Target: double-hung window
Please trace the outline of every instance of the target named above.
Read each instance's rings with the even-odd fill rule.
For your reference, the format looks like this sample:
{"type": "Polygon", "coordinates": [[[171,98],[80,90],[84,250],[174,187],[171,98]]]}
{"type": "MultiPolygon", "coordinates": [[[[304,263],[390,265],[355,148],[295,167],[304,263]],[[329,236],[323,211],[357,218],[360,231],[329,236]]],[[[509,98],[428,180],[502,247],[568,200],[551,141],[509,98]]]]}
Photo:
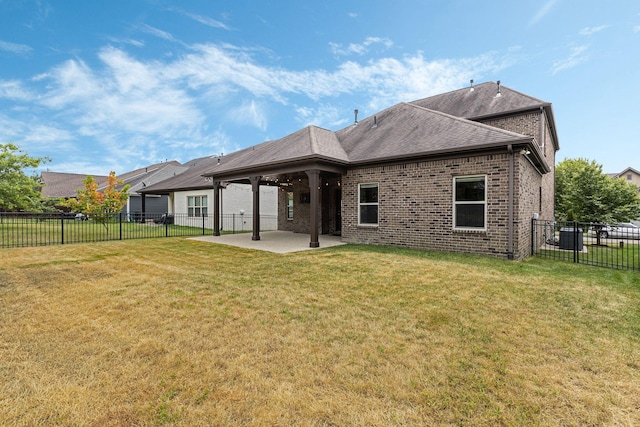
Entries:
{"type": "Polygon", "coordinates": [[[455,177],[453,182],[454,190],[454,229],[486,230],[486,209],[487,203],[486,180],[486,176],[482,175],[480,176],[471,176],[455,177]]]}
{"type": "Polygon", "coordinates": [[[195,217],[206,216],[208,213],[208,199],[206,195],[201,196],[187,196],[188,212],[188,217],[195,217]]]}
{"type": "Polygon", "coordinates": [[[378,183],[366,183],[362,184],[359,184],[359,202],[358,206],[359,210],[359,214],[358,221],[359,225],[375,226],[378,225],[378,210],[379,206],[378,201],[378,183]]]}

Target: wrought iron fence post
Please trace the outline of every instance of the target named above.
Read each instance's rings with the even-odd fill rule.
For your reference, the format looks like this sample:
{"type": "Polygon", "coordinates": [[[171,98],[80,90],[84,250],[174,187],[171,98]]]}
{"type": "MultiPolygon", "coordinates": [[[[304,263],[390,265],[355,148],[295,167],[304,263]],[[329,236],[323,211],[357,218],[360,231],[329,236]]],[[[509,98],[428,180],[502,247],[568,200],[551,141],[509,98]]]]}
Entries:
{"type": "Polygon", "coordinates": [[[60,213],[61,229],[61,244],[64,244],[64,213],[62,212],[60,213]]]}
{"type": "Polygon", "coordinates": [[[164,223],[165,227],[165,237],[168,237],[169,232],[168,234],[169,226],[168,228],[169,223],[168,214],[167,212],[164,223]]]}
{"type": "Polygon", "coordinates": [[[206,217],[204,213],[202,213],[202,234],[204,237],[205,233],[205,217],[206,217]]]}
{"type": "Polygon", "coordinates": [[[573,234],[574,263],[578,263],[579,262],[578,255],[578,249],[579,251],[578,242],[579,240],[578,235],[578,223],[579,222],[575,221],[573,223],[574,227],[573,234]]]}
{"type": "Polygon", "coordinates": [[[119,240],[123,240],[122,235],[123,230],[122,227],[123,226],[122,222],[122,212],[120,212],[119,215],[119,240]]]}
{"type": "Polygon", "coordinates": [[[536,244],[537,246],[536,237],[536,222],[535,218],[531,218],[531,255],[534,255],[536,252],[536,244]]]}

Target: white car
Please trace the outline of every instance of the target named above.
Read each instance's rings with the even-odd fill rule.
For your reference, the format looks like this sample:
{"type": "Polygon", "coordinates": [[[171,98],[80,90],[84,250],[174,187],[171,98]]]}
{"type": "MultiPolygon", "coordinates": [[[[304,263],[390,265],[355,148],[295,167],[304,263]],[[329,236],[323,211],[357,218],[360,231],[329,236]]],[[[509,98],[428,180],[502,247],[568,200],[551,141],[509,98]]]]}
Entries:
{"type": "Polygon", "coordinates": [[[636,239],[640,239],[640,227],[632,223],[616,223],[618,224],[605,225],[598,230],[593,227],[589,230],[591,234],[596,234],[597,231],[601,238],[617,238],[636,239]]]}

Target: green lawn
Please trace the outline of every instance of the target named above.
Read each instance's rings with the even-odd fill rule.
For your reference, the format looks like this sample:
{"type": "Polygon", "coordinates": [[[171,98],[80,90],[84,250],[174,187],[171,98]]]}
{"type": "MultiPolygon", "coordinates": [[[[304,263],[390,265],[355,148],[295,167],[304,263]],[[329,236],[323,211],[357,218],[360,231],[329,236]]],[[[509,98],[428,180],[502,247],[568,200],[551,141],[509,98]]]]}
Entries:
{"type": "Polygon", "coordinates": [[[7,425],[299,425],[303,426],[514,425],[640,425],[640,275],[636,272],[611,270],[540,258],[512,262],[485,257],[352,245],[281,255],[176,238],[25,248],[0,250],[0,418],[7,425]]]}

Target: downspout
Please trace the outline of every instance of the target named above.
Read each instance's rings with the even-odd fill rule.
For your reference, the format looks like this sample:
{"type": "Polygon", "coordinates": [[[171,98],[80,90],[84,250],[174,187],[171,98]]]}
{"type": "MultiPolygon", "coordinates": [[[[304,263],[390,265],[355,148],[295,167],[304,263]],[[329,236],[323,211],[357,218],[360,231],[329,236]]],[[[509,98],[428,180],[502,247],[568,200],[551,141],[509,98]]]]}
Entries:
{"type": "Polygon", "coordinates": [[[514,259],[514,253],[513,249],[514,243],[513,233],[514,225],[514,169],[514,155],[513,147],[510,143],[508,146],[509,161],[508,192],[508,242],[507,253],[509,261],[514,259]]]}

